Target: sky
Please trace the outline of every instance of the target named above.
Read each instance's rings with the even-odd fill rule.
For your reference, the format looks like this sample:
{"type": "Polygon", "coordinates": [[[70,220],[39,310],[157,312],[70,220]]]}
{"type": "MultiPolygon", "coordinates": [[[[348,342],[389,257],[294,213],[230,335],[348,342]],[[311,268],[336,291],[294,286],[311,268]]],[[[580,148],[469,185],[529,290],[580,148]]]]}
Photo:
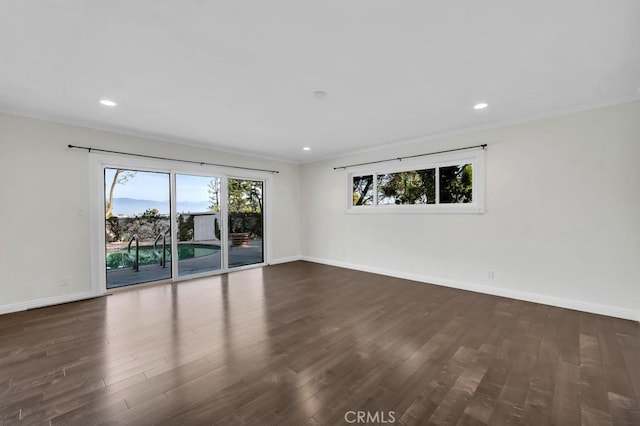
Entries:
{"type": "MultiPolygon", "coordinates": [[[[114,198],[129,198],[142,200],[163,201],[169,200],[170,196],[170,175],[166,173],[147,172],[137,171],[134,176],[125,183],[116,185],[114,192],[114,198]]],[[[213,178],[209,177],[186,175],[176,175],[176,192],[177,202],[200,202],[209,200],[208,186],[213,178]]],[[[107,196],[116,170],[107,168],[105,171],[105,196],[107,196]]]]}

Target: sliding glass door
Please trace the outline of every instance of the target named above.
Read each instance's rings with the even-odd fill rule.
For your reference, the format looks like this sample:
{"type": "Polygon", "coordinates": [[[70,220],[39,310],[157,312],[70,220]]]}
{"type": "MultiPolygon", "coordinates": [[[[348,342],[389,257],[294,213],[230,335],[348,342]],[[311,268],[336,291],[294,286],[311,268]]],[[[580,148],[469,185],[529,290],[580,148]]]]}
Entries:
{"type": "Polygon", "coordinates": [[[221,210],[221,177],[209,177],[181,174],[175,174],[176,205],[177,263],[179,277],[198,274],[220,270],[222,266],[222,248],[221,239],[222,233],[221,210]]]}
{"type": "Polygon", "coordinates": [[[260,180],[238,179],[228,179],[228,221],[230,246],[228,256],[228,263],[230,268],[256,264],[264,262],[264,248],[263,237],[264,233],[263,198],[264,182],[260,180]]]}
{"type": "Polygon", "coordinates": [[[153,171],[131,168],[103,167],[106,288],[111,289],[145,282],[205,275],[236,268],[264,263],[264,195],[265,181],[256,179],[230,178],[223,175],[200,175],[167,171],[153,171]]]}
{"type": "Polygon", "coordinates": [[[171,278],[170,256],[171,236],[170,205],[170,174],[126,169],[104,168],[105,196],[105,221],[106,285],[109,289],[135,284],[171,278]]]}

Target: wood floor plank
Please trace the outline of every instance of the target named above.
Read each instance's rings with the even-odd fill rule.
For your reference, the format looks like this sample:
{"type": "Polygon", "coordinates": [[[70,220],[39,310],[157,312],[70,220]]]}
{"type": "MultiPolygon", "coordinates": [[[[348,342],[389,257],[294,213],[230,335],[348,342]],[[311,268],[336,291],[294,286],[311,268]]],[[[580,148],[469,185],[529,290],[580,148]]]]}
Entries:
{"type": "Polygon", "coordinates": [[[557,346],[550,342],[543,340],[540,345],[539,350],[525,402],[523,417],[524,424],[551,424],[551,413],[548,407],[552,406],[554,391],[555,376],[557,369],[557,365],[559,354],[557,346]]]}
{"type": "Polygon", "coordinates": [[[639,323],[312,263],[295,262],[184,282],[131,289],[101,298],[0,316],[0,424],[127,425],[242,424],[325,425],[346,424],[346,412],[394,413],[396,424],[513,424],[546,425],[599,424],[640,425],[640,327],[639,323]]]}
{"type": "MultiPolygon", "coordinates": [[[[632,376],[624,369],[619,367],[627,365],[613,325],[613,318],[598,316],[595,321],[596,323],[597,336],[599,343],[600,354],[604,368],[603,373],[608,390],[617,394],[630,397],[635,395],[631,380],[632,376]]],[[[640,372],[636,365],[635,371],[640,372]]]]}
{"type": "Polygon", "coordinates": [[[551,408],[551,418],[553,424],[572,425],[576,425],[581,424],[582,415],[580,405],[580,373],[579,366],[561,360],[559,361],[555,381],[553,404],[551,408]]]}

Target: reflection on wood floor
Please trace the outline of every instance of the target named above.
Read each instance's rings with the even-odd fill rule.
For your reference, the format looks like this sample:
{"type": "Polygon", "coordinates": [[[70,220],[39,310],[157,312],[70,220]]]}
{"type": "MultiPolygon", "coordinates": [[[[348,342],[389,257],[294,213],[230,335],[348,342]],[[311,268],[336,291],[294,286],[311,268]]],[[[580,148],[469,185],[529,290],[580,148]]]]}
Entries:
{"type": "Polygon", "coordinates": [[[304,262],[296,262],[185,282],[138,288],[97,299],[0,316],[0,423],[5,424],[225,424],[346,424],[345,414],[356,410],[393,418],[396,424],[613,424],[640,424],[640,327],[639,323],[304,262]]]}

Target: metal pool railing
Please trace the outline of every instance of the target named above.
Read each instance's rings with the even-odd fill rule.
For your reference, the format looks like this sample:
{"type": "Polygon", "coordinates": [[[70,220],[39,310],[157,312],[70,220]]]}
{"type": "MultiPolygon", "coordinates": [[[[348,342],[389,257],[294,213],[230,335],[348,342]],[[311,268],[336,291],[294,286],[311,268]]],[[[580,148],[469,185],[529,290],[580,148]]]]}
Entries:
{"type": "Polygon", "coordinates": [[[165,232],[161,232],[156,238],[154,242],[153,249],[154,253],[160,257],[160,264],[164,269],[166,266],[166,230],[165,232]],[[162,247],[162,254],[158,253],[157,246],[157,244],[162,237],[163,242],[162,247]]]}
{"type": "Polygon", "coordinates": [[[129,258],[133,260],[133,267],[134,271],[138,272],[139,270],[139,238],[137,234],[134,234],[131,238],[128,244],[128,254],[129,258]],[[135,241],[135,258],[131,253],[131,246],[134,241],[135,241]]]}

